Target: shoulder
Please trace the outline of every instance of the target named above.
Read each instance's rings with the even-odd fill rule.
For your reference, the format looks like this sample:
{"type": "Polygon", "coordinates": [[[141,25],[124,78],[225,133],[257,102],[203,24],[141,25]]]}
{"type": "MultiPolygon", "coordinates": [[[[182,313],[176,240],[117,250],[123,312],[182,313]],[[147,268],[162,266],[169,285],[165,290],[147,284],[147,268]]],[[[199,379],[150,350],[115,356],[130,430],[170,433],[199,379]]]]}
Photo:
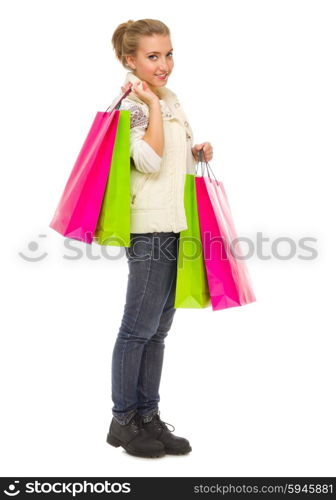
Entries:
{"type": "Polygon", "coordinates": [[[147,127],[148,123],[149,115],[148,107],[144,104],[125,98],[123,99],[119,108],[121,110],[126,110],[130,111],[131,115],[131,128],[138,126],[142,126],[147,127]]]}

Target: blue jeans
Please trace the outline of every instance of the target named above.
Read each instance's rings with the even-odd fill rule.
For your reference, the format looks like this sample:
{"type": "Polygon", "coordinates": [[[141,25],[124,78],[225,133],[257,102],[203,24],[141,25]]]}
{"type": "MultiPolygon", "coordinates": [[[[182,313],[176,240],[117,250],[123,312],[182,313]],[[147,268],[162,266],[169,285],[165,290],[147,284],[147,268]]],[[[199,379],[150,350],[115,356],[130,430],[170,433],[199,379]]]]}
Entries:
{"type": "Polygon", "coordinates": [[[113,350],[112,361],[112,397],[113,405],[112,412],[117,421],[122,424],[127,424],[136,412],[143,416],[145,422],[150,420],[158,410],[158,404],[160,400],[159,389],[164,355],[165,339],[171,326],[176,309],[174,309],[179,237],[180,233],[168,232],[154,232],[152,233],[131,233],[130,247],[125,248],[129,269],[125,306],[121,324],[113,350]]]}

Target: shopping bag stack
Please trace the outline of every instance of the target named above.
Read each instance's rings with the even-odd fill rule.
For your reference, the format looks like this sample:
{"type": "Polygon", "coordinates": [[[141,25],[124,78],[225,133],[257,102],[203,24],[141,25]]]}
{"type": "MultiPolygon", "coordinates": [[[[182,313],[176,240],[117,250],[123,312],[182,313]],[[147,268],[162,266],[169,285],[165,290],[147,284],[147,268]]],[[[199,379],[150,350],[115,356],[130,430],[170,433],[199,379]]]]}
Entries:
{"type": "MultiPolygon", "coordinates": [[[[131,208],[130,199],[130,111],[118,109],[122,101],[131,91],[131,87],[110,106],[111,110],[97,113],[67,182],[53,218],[49,226],[64,236],[91,244],[94,240],[101,245],[110,245],[130,247],[131,208]]],[[[202,176],[186,174],[184,196],[184,204],[188,228],[180,232],[178,248],[175,308],[205,308],[211,305],[214,311],[247,304],[256,300],[249,275],[239,245],[228,200],[223,183],[211,178],[209,171],[210,165],[206,163],[208,176],[204,176],[203,167],[203,151],[198,152],[202,169],[202,176]]]]}
{"type": "Polygon", "coordinates": [[[64,236],[91,244],[94,240],[101,245],[130,246],[130,110],[119,110],[121,102],[129,93],[129,88],[112,106],[111,111],[97,112],[93,122],[67,182],[53,218],[49,226],[64,236]]]}
{"type": "MultiPolygon", "coordinates": [[[[256,301],[249,275],[238,240],[227,196],[222,182],[211,179],[209,172],[210,165],[206,163],[208,176],[204,176],[203,167],[201,176],[195,175],[186,174],[184,197],[184,202],[188,228],[180,233],[177,268],[175,308],[202,308],[207,307],[211,304],[213,311],[244,305],[256,301]],[[191,257],[190,247],[199,249],[191,257]]],[[[202,161],[203,151],[199,151],[199,161],[202,161]]]]}
{"type": "Polygon", "coordinates": [[[178,243],[177,276],[176,281],[175,308],[203,308],[210,306],[210,297],[205,266],[203,254],[202,243],[200,235],[200,227],[196,195],[195,176],[190,174],[186,174],[184,194],[184,203],[188,229],[180,232],[178,243]]]}

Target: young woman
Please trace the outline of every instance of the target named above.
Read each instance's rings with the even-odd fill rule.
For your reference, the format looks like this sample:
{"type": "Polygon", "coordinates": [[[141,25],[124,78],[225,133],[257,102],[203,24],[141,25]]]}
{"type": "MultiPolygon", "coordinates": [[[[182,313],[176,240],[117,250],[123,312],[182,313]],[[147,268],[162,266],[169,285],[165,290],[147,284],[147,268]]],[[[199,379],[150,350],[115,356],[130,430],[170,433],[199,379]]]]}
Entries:
{"type": "Polygon", "coordinates": [[[208,142],[192,145],[193,133],[176,94],[166,87],[174,66],[172,44],[168,27],[158,20],[144,19],[120,24],[113,34],[112,43],[117,57],[125,68],[129,69],[122,90],[133,89],[123,100],[119,109],[130,111],[131,197],[131,244],[126,249],[129,270],[126,300],[123,317],[113,351],[112,362],[112,419],[106,441],[116,447],[121,446],[130,454],[146,457],[158,457],[166,454],[184,454],[191,451],[189,440],[174,435],[161,419],[158,404],[160,400],[159,391],[164,351],[164,342],[172,323],[175,312],[174,306],[179,235],[187,226],[184,208],[184,185],[186,172],[195,174],[198,151],[202,149],[206,163],[212,159],[212,145],[208,142]]]}

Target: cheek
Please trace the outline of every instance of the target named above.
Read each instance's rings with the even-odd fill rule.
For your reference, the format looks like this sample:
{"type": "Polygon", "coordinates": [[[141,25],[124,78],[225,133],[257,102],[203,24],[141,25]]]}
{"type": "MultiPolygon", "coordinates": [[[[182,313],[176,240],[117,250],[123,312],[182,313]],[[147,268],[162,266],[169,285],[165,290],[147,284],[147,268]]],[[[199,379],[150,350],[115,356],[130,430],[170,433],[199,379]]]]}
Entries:
{"type": "Polygon", "coordinates": [[[149,60],[147,61],[146,61],[142,64],[142,68],[143,72],[147,74],[149,77],[154,71],[154,67],[153,63],[149,60]]]}
{"type": "MultiPolygon", "coordinates": [[[[153,75],[156,71],[155,61],[147,60],[145,60],[141,65],[141,73],[145,75],[147,76],[145,77],[153,77],[153,75]]],[[[168,66],[171,72],[174,66],[174,62],[173,60],[169,60],[171,61],[168,61],[168,66]]]]}

